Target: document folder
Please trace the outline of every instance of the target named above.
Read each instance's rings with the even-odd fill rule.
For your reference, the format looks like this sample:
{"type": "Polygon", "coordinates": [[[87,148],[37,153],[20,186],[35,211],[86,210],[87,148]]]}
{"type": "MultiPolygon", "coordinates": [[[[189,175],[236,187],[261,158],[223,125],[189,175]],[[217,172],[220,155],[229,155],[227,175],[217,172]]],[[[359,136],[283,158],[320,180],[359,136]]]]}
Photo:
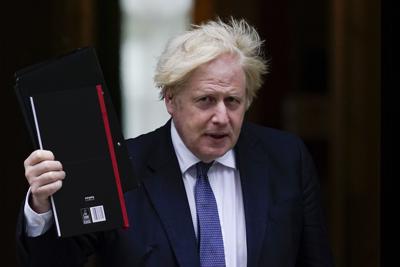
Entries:
{"type": "Polygon", "coordinates": [[[129,226],[123,194],[136,186],[136,181],[131,168],[125,143],[102,73],[94,48],[83,48],[55,59],[26,68],[16,73],[16,90],[26,121],[27,127],[37,148],[51,150],[55,156],[63,165],[66,175],[62,188],[51,197],[52,207],[58,236],[65,237],[129,226]]]}

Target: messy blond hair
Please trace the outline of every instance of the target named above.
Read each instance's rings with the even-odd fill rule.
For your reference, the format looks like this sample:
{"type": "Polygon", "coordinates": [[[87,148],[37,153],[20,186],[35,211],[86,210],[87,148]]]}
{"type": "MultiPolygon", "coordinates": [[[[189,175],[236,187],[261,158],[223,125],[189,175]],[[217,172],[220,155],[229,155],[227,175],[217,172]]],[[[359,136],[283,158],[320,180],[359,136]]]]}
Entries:
{"type": "Polygon", "coordinates": [[[266,73],[268,67],[266,62],[263,58],[261,48],[263,42],[254,27],[250,26],[246,21],[242,19],[238,21],[231,18],[228,24],[219,19],[199,25],[192,25],[191,29],[171,39],[167,44],[165,49],[159,59],[156,69],[154,80],[157,87],[160,88],[160,97],[163,99],[166,95],[167,90],[174,95],[178,93],[184,83],[189,77],[192,72],[201,65],[211,61],[221,55],[227,53],[231,53],[238,56],[238,60],[244,71],[246,78],[246,86],[247,106],[249,107],[257,92],[260,88],[262,84],[262,75],[266,73]]]}

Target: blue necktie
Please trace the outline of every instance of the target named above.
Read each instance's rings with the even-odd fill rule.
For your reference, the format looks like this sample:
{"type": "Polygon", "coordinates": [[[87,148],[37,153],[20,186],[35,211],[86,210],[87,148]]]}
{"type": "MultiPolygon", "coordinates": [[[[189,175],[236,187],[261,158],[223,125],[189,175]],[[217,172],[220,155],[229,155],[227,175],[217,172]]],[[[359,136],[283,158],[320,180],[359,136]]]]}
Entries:
{"type": "Polygon", "coordinates": [[[200,264],[201,267],[216,267],[225,266],[224,246],[218,212],[216,201],[207,176],[208,171],[212,164],[213,163],[209,163],[200,162],[196,164],[197,175],[197,179],[195,187],[195,199],[197,212],[199,240],[200,264]]]}

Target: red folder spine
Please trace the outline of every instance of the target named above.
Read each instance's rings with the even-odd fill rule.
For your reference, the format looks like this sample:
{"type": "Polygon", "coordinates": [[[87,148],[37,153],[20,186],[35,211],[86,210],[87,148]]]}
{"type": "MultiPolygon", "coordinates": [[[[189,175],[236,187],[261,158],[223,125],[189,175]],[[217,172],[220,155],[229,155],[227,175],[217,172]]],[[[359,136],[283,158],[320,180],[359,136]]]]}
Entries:
{"type": "Polygon", "coordinates": [[[98,84],[100,85],[96,85],[97,93],[103,120],[107,140],[110,154],[114,173],[115,178],[118,192],[120,204],[122,212],[123,220],[123,227],[128,229],[129,224],[122,188],[119,173],[117,161],[116,159],[114,146],[111,132],[109,124],[108,116],[106,107],[103,94],[102,85],[98,84]]]}

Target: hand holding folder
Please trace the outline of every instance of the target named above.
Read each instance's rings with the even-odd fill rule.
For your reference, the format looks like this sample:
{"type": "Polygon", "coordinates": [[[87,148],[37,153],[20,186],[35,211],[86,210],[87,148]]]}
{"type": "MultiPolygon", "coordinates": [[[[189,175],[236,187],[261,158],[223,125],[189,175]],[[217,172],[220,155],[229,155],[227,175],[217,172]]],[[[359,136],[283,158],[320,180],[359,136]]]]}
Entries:
{"type": "Polygon", "coordinates": [[[38,213],[43,213],[47,212],[51,209],[51,205],[49,199],[51,195],[52,195],[60,189],[62,185],[62,181],[65,177],[65,173],[62,165],[59,161],[55,160],[54,154],[50,151],[46,150],[36,150],[24,161],[25,175],[30,185],[32,197],[31,198],[30,205],[33,210],[38,213]]]}
{"type": "Polygon", "coordinates": [[[17,81],[16,88],[29,130],[37,148],[49,150],[53,152],[57,160],[61,162],[67,177],[64,181],[62,188],[51,197],[52,205],[58,236],[68,236],[128,226],[128,221],[124,201],[123,192],[134,187],[135,183],[121,131],[107,91],[98,61],[93,49],[87,48],[78,50],[52,61],[33,66],[17,73],[17,81]]]}

